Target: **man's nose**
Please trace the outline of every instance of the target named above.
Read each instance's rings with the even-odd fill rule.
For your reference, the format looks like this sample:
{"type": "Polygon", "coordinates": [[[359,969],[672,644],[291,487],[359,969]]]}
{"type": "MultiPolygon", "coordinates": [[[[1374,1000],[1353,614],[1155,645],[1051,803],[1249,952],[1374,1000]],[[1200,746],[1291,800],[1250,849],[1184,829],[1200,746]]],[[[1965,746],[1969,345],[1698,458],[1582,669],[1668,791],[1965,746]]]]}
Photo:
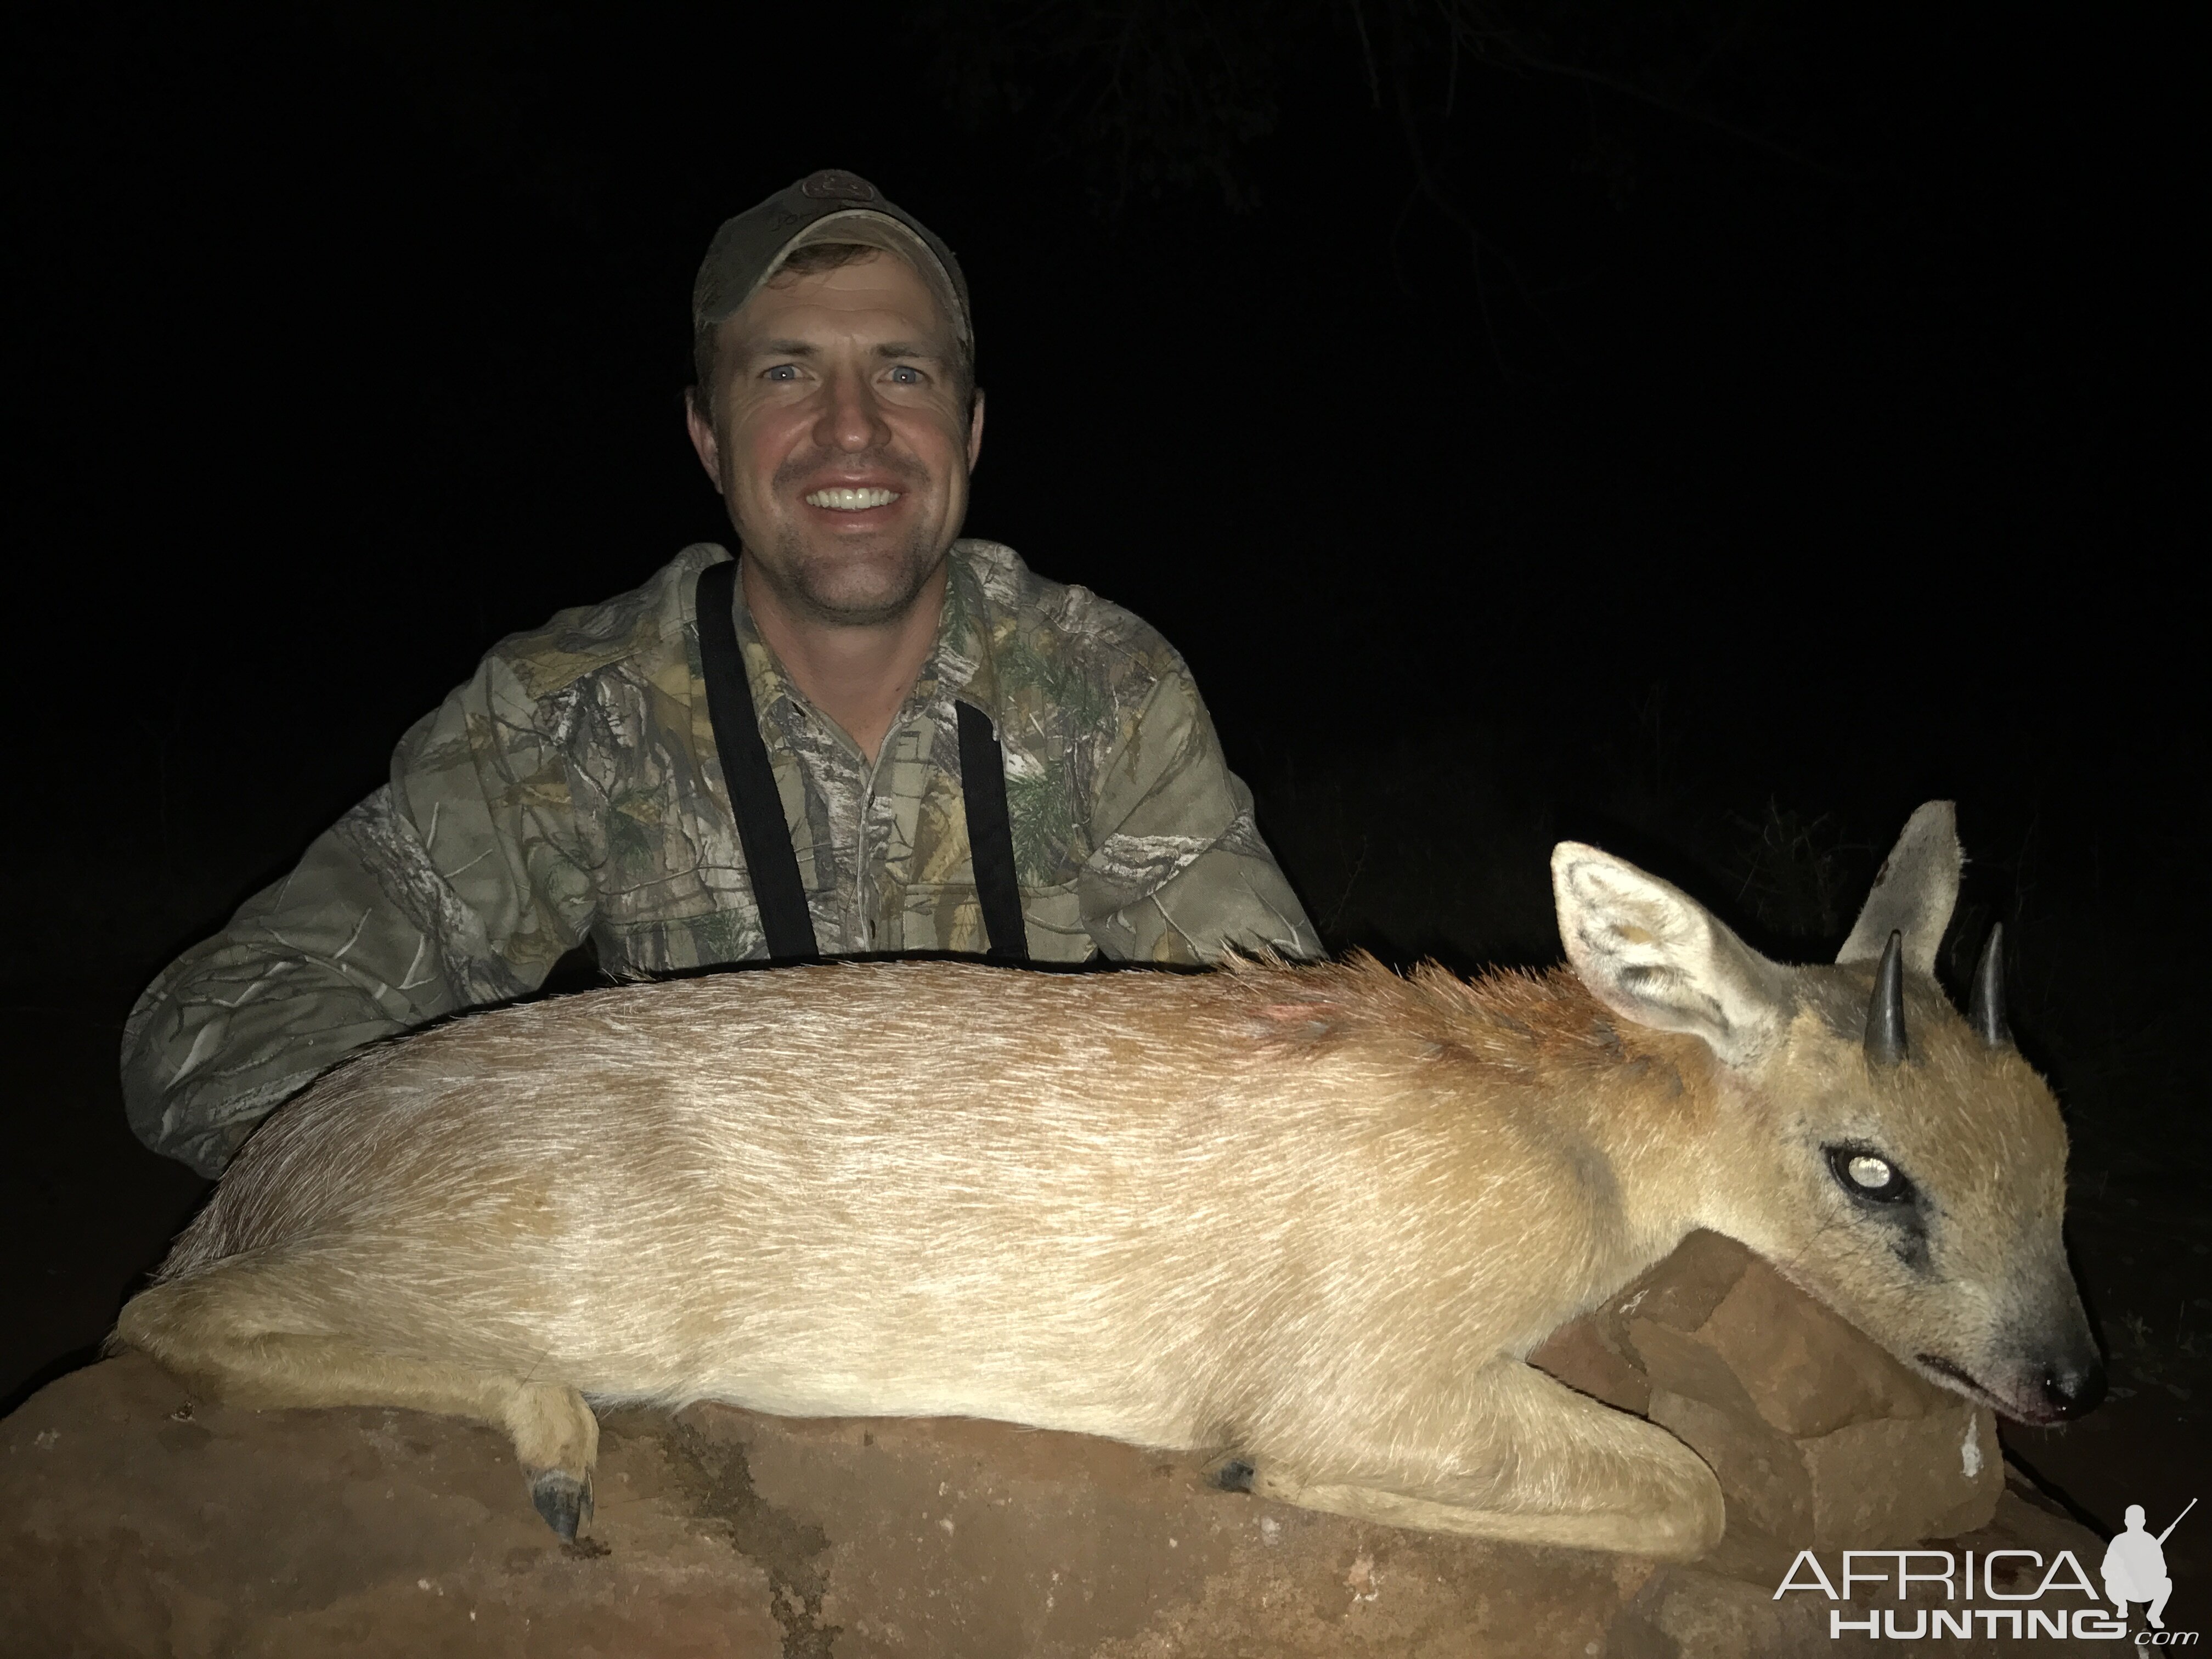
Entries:
{"type": "Polygon", "coordinates": [[[888,444],[890,435],[867,377],[856,374],[838,374],[830,382],[828,400],[817,431],[817,440],[823,448],[834,451],[859,452],[888,444]]]}

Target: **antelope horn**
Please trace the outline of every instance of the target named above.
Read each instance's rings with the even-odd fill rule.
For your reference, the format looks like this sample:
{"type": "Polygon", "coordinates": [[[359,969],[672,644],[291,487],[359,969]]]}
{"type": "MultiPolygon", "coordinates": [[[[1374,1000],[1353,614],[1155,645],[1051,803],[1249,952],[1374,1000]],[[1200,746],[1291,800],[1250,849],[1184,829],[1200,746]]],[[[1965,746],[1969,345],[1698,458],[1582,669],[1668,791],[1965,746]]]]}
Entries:
{"type": "Polygon", "coordinates": [[[1902,997],[1901,931],[1893,931],[1878,965],[1869,1012],[1864,1040],[1865,1054],[1870,1066],[1894,1067],[1909,1056],[1902,997]]]}
{"type": "Polygon", "coordinates": [[[2012,1046],[2012,1038],[2004,1017],[2002,988],[2002,923],[1993,926],[1976,968],[1970,994],[1969,1023],[1987,1046],[1996,1049],[2012,1046]]]}

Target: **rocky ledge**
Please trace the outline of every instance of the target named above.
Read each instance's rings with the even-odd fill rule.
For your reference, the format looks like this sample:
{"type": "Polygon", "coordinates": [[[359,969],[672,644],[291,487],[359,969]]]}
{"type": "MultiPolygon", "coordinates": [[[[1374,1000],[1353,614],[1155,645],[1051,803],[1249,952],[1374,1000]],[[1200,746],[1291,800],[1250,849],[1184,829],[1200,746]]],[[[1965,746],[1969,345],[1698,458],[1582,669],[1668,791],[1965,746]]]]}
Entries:
{"type": "MultiPolygon", "coordinates": [[[[1411,1533],[1284,1507],[1214,1486],[1202,1461],[1079,1437],[966,1420],[787,1420],[717,1406],[607,1415],[590,1535],[564,1547],[533,1513],[502,1436],[450,1419],[379,1409],[250,1413],[202,1402],[142,1356],[113,1359],[58,1380],[0,1425],[0,1630],[22,1655],[301,1656],[1571,1656],[1582,1659],[1748,1659],[1837,1651],[1829,1619],[1942,1607],[1940,1583],[1899,1604],[1891,1589],[1849,1604],[1775,1589],[1802,1548],[1815,1550],[1835,1577],[1841,1548],[2071,1550],[2094,1576],[2100,1540],[2007,1480],[1989,1416],[1920,1381],[1734,1244],[1702,1234],[1596,1313],[1557,1334],[1535,1358],[1573,1385],[1663,1424],[1708,1458],[1728,1492],[1729,1537],[1695,1567],[1411,1533]]],[[[2012,1639],[1877,1644],[1897,1652],[2009,1653],[2012,1639]]]]}

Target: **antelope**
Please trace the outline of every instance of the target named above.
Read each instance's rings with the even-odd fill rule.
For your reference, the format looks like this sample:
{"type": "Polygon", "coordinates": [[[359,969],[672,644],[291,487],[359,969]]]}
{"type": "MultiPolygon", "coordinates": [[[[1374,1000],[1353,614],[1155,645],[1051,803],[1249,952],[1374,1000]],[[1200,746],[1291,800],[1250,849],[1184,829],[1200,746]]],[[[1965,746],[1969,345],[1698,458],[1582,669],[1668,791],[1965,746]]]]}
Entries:
{"type": "Polygon", "coordinates": [[[1577,1393],[1524,1362],[1543,1339],[1705,1227],[1740,1240],[1923,1376],[2026,1423],[2050,1423],[2094,1403],[2103,1372],[2060,1242],[2067,1139],[2053,1096],[2008,1036],[1993,929],[1961,1018],[1932,975],[1963,862],[1948,802],[1911,817],[1833,965],[1787,967],[1765,959],[1682,890],[1589,845],[1559,844],[1551,867],[1567,968],[1460,978],[1431,963],[1401,976],[1364,954],[1316,966],[1243,959],[1203,973],[1051,974],[945,961],[810,965],[608,988],[462,1017],[334,1066],[252,1137],[114,1334],[209,1395],[254,1407],[398,1406],[483,1420],[510,1433],[535,1507],[564,1540],[590,1522],[599,1406],[716,1400],[791,1416],[968,1415],[1234,1457],[1264,1496],[1391,1525],[1688,1559],[1721,1536],[1722,1490],[1704,1462],[1657,1425],[1577,1393]]]}

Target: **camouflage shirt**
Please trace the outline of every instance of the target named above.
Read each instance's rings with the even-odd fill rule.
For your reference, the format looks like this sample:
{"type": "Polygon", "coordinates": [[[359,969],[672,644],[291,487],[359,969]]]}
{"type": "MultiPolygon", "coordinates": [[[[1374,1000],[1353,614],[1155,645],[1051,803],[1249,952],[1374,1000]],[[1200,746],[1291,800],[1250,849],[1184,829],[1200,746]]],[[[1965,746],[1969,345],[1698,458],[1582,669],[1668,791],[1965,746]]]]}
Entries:
{"type": "MultiPolygon", "coordinates": [[[[711,728],[694,608],[697,574],[727,552],[700,544],[634,592],[504,641],[395,750],[390,780],[313,843],[297,867],[161,975],[139,1000],[125,1030],[124,1088],[133,1128],[149,1146],[212,1174],[256,1123],[323,1068],[360,1045],[454,1011],[525,995],[586,937],[607,972],[634,978],[766,957],[766,945],[711,728]]],[[[737,632],[822,951],[982,951],[987,943],[966,836],[955,700],[989,714],[1000,737],[1017,872],[1032,959],[1198,963],[1240,944],[1311,956],[1319,940],[1255,826],[1249,793],[1231,773],[1187,666],[1155,629],[1086,590],[1036,577],[1008,548],[968,539],[956,543],[939,640],[873,763],[791,683],[737,598],[737,632]]]]}

